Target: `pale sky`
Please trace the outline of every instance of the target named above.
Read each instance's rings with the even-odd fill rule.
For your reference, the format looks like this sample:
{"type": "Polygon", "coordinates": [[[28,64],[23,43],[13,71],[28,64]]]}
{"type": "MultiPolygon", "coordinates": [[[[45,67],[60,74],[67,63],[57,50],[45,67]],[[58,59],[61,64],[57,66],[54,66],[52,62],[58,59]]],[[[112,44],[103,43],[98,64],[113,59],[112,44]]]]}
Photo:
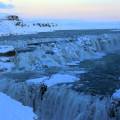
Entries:
{"type": "Polygon", "coordinates": [[[120,21],[120,13],[119,15],[120,9],[120,0],[0,0],[0,12],[5,12],[16,13],[20,15],[23,15],[27,17],[34,17],[49,18],[58,19],[56,18],[65,19],[72,19],[91,20],[101,20],[116,21],[120,21]],[[5,4],[6,6],[2,5],[5,4]]]}

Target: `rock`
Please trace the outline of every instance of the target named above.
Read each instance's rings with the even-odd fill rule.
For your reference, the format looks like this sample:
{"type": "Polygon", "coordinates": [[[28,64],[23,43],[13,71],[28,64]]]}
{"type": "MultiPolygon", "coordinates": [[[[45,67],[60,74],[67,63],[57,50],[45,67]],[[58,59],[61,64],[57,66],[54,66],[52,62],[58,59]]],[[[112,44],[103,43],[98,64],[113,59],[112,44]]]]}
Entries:
{"type": "Polygon", "coordinates": [[[18,16],[14,15],[11,15],[7,16],[8,21],[9,20],[13,20],[14,22],[14,20],[19,21],[20,20],[18,16]]]}

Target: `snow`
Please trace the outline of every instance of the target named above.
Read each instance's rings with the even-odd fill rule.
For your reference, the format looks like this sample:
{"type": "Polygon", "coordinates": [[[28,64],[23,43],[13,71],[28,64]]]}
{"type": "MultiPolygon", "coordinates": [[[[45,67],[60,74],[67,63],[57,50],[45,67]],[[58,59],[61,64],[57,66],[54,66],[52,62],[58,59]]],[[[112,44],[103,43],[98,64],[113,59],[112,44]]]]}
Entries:
{"type": "Polygon", "coordinates": [[[78,78],[72,75],[62,74],[56,74],[52,75],[49,79],[49,77],[45,77],[34,79],[27,80],[27,83],[30,84],[37,84],[35,85],[40,84],[44,82],[48,87],[61,83],[66,83],[73,82],[79,80],[78,78]]]}
{"type": "Polygon", "coordinates": [[[15,51],[14,47],[13,46],[9,46],[8,44],[8,46],[6,45],[2,46],[1,44],[0,49],[0,53],[3,53],[1,54],[6,53],[11,51],[15,51]]]}
{"type": "Polygon", "coordinates": [[[120,101],[120,89],[118,90],[114,93],[113,92],[112,99],[116,101],[120,101]]]}
{"type": "Polygon", "coordinates": [[[1,14],[0,12],[0,36],[5,36],[13,34],[16,35],[32,34],[36,34],[40,32],[51,32],[55,30],[72,30],[89,29],[118,29],[120,28],[119,23],[115,22],[94,22],[96,21],[92,22],[86,21],[74,20],[70,21],[72,20],[62,20],[56,19],[57,20],[52,19],[54,20],[48,19],[43,20],[41,19],[32,19],[32,17],[29,21],[29,19],[22,18],[22,19],[20,18],[21,21],[20,21],[23,26],[18,26],[16,25],[18,21],[11,21],[6,19],[7,14],[1,14]],[[48,23],[53,27],[41,27],[38,25],[34,25],[32,24],[36,24],[38,23],[48,23]]]}
{"type": "Polygon", "coordinates": [[[22,104],[12,99],[6,95],[2,93],[0,93],[0,120],[35,120],[34,117],[35,119],[35,115],[30,107],[23,106],[22,104]]]}
{"type": "MultiPolygon", "coordinates": [[[[41,27],[37,25],[34,26],[33,24],[36,24],[41,22],[39,21],[34,21],[26,20],[16,21],[8,20],[5,18],[1,19],[3,18],[0,18],[0,36],[7,36],[12,34],[15,35],[19,35],[32,34],[36,34],[40,32],[49,32],[47,31],[52,32],[54,29],[54,27],[41,27]],[[15,25],[19,22],[22,22],[20,23],[24,25],[23,26],[17,25],[15,25]]],[[[42,23],[45,24],[45,23],[46,22],[42,23]]],[[[49,24],[51,25],[50,22],[49,24]]]]}
{"type": "Polygon", "coordinates": [[[49,79],[49,77],[46,77],[45,75],[45,77],[33,79],[27,80],[27,84],[28,83],[40,84],[49,79]]]}
{"type": "Polygon", "coordinates": [[[68,75],[56,74],[52,76],[49,80],[45,82],[48,86],[52,86],[56,84],[63,83],[73,82],[79,79],[74,76],[70,75],[68,75]]]}

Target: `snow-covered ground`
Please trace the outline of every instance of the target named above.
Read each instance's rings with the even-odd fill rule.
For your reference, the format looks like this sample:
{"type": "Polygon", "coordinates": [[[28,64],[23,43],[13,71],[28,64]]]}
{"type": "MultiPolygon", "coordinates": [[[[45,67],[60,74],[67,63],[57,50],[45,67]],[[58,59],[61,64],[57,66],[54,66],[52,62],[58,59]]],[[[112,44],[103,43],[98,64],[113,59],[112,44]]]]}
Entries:
{"type": "Polygon", "coordinates": [[[54,74],[56,75],[52,75],[49,79],[49,77],[44,77],[35,79],[27,80],[26,82],[29,84],[37,84],[35,85],[39,84],[38,85],[42,83],[45,83],[48,87],[61,83],[67,83],[74,82],[80,79],[76,77],[71,75],[61,74],[54,74]]]}
{"type": "Polygon", "coordinates": [[[36,115],[35,115],[30,107],[23,106],[22,104],[14,100],[6,95],[2,93],[0,93],[0,120],[35,120],[36,115]]]}
{"type": "Polygon", "coordinates": [[[24,20],[19,19],[21,20],[20,21],[16,20],[9,20],[8,21],[7,16],[2,17],[4,16],[0,17],[0,36],[5,36],[13,34],[13,35],[17,35],[32,34],[36,34],[40,32],[48,32],[48,31],[52,32],[55,28],[57,25],[53,23],[47,23],[43,22],[42,21],[42,24],[40,20],[35,21],[27,20],[22,19],[24,20]]]}

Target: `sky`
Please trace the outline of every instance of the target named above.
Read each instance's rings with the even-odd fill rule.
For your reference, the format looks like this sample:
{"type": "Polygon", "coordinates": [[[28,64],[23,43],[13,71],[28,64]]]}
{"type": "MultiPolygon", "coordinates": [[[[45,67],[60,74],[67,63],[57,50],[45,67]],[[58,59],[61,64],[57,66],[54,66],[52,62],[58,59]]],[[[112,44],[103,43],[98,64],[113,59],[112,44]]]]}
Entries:
{"type": "Polygon", "coordinates": [[[18,14],[27,17],[35,17],[55,19],[77,19],[91,21],[95,20],[98,21],[120,21],[120,13],[119,15],[120,9],[120,0],[0,0],[0,13],[5,13],[5,12],[14,14],[18,14]]]}

